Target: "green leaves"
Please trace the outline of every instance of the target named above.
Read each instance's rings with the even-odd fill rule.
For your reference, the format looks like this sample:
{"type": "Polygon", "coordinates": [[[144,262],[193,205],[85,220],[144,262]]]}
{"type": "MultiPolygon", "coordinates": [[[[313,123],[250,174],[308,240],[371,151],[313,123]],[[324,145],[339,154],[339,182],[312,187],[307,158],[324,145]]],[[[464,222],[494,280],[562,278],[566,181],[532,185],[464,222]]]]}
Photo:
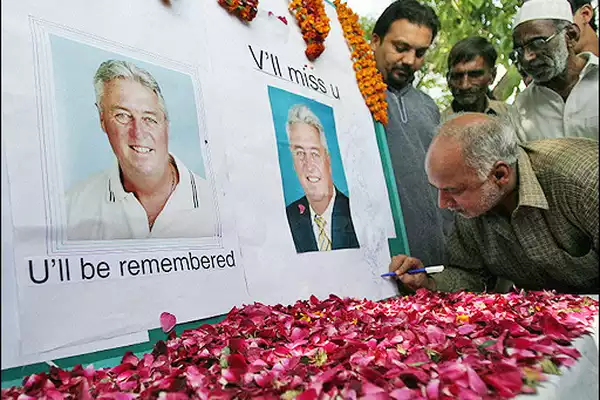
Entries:
{"type": "Polygon", "coordinates": [[[404,355],[408,354],[407,350],[401,345],[403,344],[398,344],[396,347],[397,351],[402,355],[404,355]]]}
{"type": "Polygon", "coordinates": [[[376,19],[369,17],[362,16],[360,17],[359,18],[359,23],[364,32],[364,36],[367,41],[370,41],[372,37],[372,33],[374,26],[376,22],[376,19]]]}
{"type": "Polygon", "coordinates": [[[562,374],[560,370],[556,364],[551,360],[547,358],[546,358],[539,364],[542,366],[542,370],[544,373],[556,375],[560,375],[562,374]]]}
{"type": "Polygon", "coordinates": [[[311,364],[315,365],[319,367],[323,365],[327,362],[327,355],[326,351],[320,348],[319,348],[313,357],[303,356],[300,359],[300,363],[304,364],[306,365],[311,364]]]}
{"type": "Polygon", "coordinates": [[[505,101],[513,92],[515,87],[517,87],[520,83],[522,78],[517,69],[513,64],[508,69],[505,74],[500,80],[497,84],[493,91],[494,95],[498,100],[505,101]]]}
{"type": "Polygon", "coordinates": [[[292,400],[302,393],[302,391],[296,390],[289,390],[287,391],[281,395],[281,399],[284,400],[292,400]]]}
{"type": "Polygon", "coordinates": [[[544,378],[541,372],[537,369],[527,366],[522,369],[523,375],[524,384],[529,387],[533,389],[540,385],[540,383],[544,378]]]}
{"type": "Polygon", "coordinates": [[[483,5],[485,2],[485,0],[472,0],[473,5],[478,9],[480,9],[483,5]]]}
{"type": "Polygon", "coordinates": [[[487,340],[481,344],[477,346],[478,350],[482,352],[486,352],[488,348],[496,344],[497,340],[487,340]]]}
{"type": "Polygon", "coordinates": [[[319,348],[316,353],[312,360],[313,364],[319,367],[325,364],[327,360],[327,354],[323,349],[319,348]]]}
{"type": "Polygon", "coordinates": [[[219,361],[221,368],[227,368],[228,366],[228,357],[231,353],[231,352],[230,348],[226,346],[222,349],[219,361]]]}
{"type": "Polygon", "coordinates": [[[407,364],[407,366],[412,367],[418,367],[429,363],[422,361],[421,361],[419,362],[418,362],[407,364]]]}
{"type": "Polygon", "coordinates": [[[438,363],[441,358],[441,357],[440,353],[432,349],[426,348],[425,351],[427,355],[432,361],[438,363]]]}
{"type": "Polygon", "coordinates": [[[307,356],[301,356],[300,361],[300,363],[307,365],[311,363],[311,359],[307,356]]]}

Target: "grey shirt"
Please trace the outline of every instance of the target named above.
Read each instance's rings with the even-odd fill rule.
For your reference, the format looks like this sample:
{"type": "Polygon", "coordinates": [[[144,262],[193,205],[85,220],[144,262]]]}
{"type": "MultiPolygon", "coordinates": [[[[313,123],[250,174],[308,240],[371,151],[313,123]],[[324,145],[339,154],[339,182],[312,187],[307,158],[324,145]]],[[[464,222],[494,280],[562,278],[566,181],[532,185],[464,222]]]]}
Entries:
{"type": "Polygon", "coordinates": [[[440,119],[438,107],[430,97],[409,84],[401,90],[388,90],[387,95],[389,120],[386,129],[386,135],[399,196],[409,245],[410,255],[420,259],[426,266],[444,264],[444,245],[445,235],[452,222],[452,214],[439,208],[437,203],[437,191],[428,182],[424,166],[426,152],[431,142],[440,119]]]}

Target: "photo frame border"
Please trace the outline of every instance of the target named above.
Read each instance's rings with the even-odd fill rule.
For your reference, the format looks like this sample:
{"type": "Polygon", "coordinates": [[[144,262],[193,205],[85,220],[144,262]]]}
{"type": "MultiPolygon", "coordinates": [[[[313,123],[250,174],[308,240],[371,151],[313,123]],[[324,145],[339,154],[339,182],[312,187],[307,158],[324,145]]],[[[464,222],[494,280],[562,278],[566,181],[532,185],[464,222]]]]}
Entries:
{"type": "Polygon", "coordinates": [[[201,86],[197,67],[170,59],[59,24],[29,15],[29,25],[33,44],[35,99],[38,124],[38,136],[41,158],[47,253],[51,256],[159,251],[164,250],[207,250],[224,248],[221,218],[210,149],[210,142],[206,127],[201,86]],[[190,76],[192,82],[198,127],[199,142],[207,178],[211,187],[213,206],[216,213],[217,231],[213,237],[197,238],[102,240],[88,240],[70,241],[66,239],[65,195],[50,190],[51,187],[64,187],[60,172],[61,148],[58,143],[54,77],[50,38],[50,34],[103,50],[119,54],[190,76]]]}

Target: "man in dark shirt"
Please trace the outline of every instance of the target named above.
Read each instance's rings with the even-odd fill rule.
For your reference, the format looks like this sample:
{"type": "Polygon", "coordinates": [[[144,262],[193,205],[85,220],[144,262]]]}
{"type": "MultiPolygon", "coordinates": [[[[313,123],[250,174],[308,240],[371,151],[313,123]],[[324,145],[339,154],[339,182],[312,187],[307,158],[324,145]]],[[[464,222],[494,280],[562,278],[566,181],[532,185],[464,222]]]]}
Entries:
{"type": "Polygon", "coordinates": [[[426,152],[440,119],[438,107],[430,97],[413,86],[414,73],[422,67],[425,55],[440,27],[439,20],[432,9],[414,0],[401,0],[393,3],[381,14],[374,27],[371,44],[374,51],[377,66],[388,86],[387,96],[389,121],[386,127],[386,134],[399,196],[411,255],[418,257],[428,264],[439,264],[443,263],[444,229],[444,219],[442,213],[437,206],[437,194],[429,185],[423,168],[426,152]]]}

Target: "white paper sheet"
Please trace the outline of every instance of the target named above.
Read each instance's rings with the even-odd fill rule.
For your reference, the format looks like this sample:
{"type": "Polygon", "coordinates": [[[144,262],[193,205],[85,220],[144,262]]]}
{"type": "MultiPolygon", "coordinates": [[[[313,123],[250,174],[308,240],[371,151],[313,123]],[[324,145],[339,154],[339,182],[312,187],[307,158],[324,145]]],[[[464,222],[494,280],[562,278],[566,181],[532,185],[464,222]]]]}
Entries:
{"type": "Polygon", "coordinates": [[[12,359],[23,363],[46,359],[49,351],[64,354],[116,345],[106,339],[129,341],[138,333],[158,326],[159,313],[169,310],[181,322],[223,314],[233,306],[258,300],[269,304],[290,303],[314,294],[321,298],[333,294],[378,300],[395,294],[395,284],[379,277],[389,263],[388,239],[394,228],[372,118],[358,89],[349,53],[332,5],[326,7],[332,26],[323,55],[313,64],[304,55],[305,44],[285,1],[262,0],[257,18],[251,24],[243,24],[214,2],[177,0],[170,9],[160,2],[104,0],[100,2],[26,0],[2,4],[2,41],[3,63],[2,118],[9,188],[10,220],[3,217],[2,228],[13,232],[12,252],[3,251],[3,276],[3,296],[15,298],[7,306],[17,328],[6,343],[21,343],[12,359]],[[92,60],[97,64],[101,56],[134,60],[157,77],[172,117],[169,150],[176,144],[186,165],[196,164],[211,187],[219,223],[218,235],[197,239],[68,241],[64,233],[67,210],[64,189],[93,171],[103,171],[112,156],[94,105],[92,60]],[[325,116],[334,184],[342,190],[336,199],[347,198],[358,248],[349,245],[337,251],[297,253],[286,211],[289,186],[282,183],[295,173],[279,160],[290,148],[278,139],[274,111],[269,96],[269,87],[310,102],[325,116]],[[144,273],[143,264],[165,263],[172,269],[144,273]],[[202,267],[173,271],[172,266],[185,263],[202,267]],[[198,130],[196,138],[187,147],[182,138],[198,130]],[[193,92],[193,100],[185,101],[185,90],[193,92]],[[189,149],[198,149],[198,159],[189,154],[189,149]],[[176,86],[182,81],[191,82],[191,86],[176,86]],[[225,266],[227,259],[236,265],[225,266]]]}
{"type": "MultiPolygon", "coordinates": [[[[3,65],[3,137],[6,150],[14,239],[14,267],[18,291],[21,355],[29,355],[75,345],[81,345],[132,334],[159,326],[159,316],[162,311],[170,311],[182,322],[225,313],[232,307],[248,300],[246,284],[232,212],[232,199],[225,197],[227,186],[225,152],[227,145],[218,131],[206,130],[207,122],[219,116],[209,110],[209,59],[203,48],[203,33],[192,17],[202,12],[193,2],[187,2],[178,9],[165,8],[160,2],[148,3],[97,2],[92,4],[25,1],[3,4],[3,53],[11,62],[3,65]],[[161,85],[160,76],[180,77],[190,83],[190,87],[178,87],[163,94],[171,115],[181,115],[179,108],[192,109],[182,120],[171,122],[171,144],[184,134],[191,138],[189,144],[203,160],[203,176],[212,191],[219,225],[213,237],[185,239],[67,242],[61,229],[65,217],[64,198],[67,162],[65,156],[77,157],[72,147],[89,152],[81,157],[83,169],[96,160],[96,153],[106,151],[110,159],[110,147],[86,147],[86,139],[69,136],[71,142],[65,145],[64,137],[77,121],[68,107],[90,113],[89,131],[82,129],[80,135],[102,135],[94,104],[92,79],[94,70],[87,70],[87,89],[78,102],[63,96],[89,60],[89,56],[134,59],[140,65],[150,65],[161,85]],[[154,273],[139,273],[143,260],[166,262],[166,268],[154,273]],[[57,38],[76,50],[68,65],[56,58],[67,53],[55,45],[57,38]],[[193,93],[192,106],[174,101],[184,89],[193,93]],[[174,269],[177,262],[195,264],[183,271],[174,269]],[[198,37],[192,52],[185,38],[198,37]],[[47,260],[49,280],[39,285],[32,281],[44,281],[47,260]],[[170,24],[174,29],[155,29],[170,24]],[[91,262],[96,266],[93,279],[91,262]],[[67,73],[59,68],[70,68],[67,73]]],[[[186,167],[195,162],[192,152],[185,160],[186,167]]],[[[178,157],[187,150],[184,142],[178,157]]],[[[165,88],[174,82],[162,80],[165,88]]]]}

